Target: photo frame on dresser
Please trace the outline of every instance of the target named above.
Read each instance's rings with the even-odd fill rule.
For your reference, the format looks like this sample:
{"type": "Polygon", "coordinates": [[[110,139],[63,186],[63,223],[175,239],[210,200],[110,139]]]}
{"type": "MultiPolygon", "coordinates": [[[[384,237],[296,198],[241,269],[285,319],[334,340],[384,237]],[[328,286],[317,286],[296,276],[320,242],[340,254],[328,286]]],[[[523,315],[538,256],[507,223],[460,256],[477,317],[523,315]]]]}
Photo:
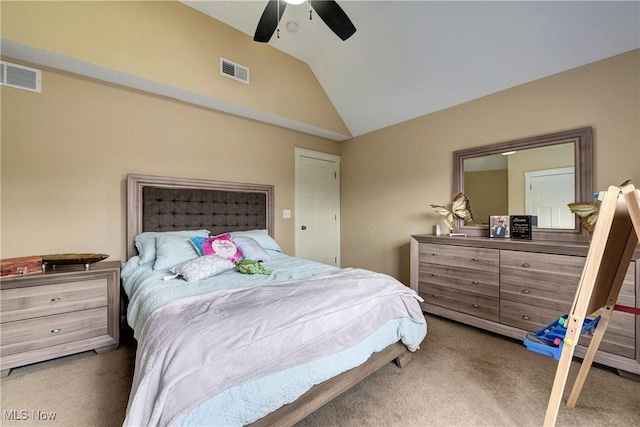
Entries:
{"type": "Polygon", "coordinates": [[[491,238],[510,238],[510,222],[509,215],[490,215],[489,218],[489,229],[491,238]]]}

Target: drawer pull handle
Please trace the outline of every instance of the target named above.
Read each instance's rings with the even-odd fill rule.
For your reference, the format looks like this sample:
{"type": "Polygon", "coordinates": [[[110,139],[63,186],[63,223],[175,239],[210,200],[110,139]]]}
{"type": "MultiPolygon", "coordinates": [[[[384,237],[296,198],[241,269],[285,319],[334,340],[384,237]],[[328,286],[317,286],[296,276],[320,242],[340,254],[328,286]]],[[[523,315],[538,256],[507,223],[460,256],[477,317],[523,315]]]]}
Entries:
{"type": "Polygon", "coordinates": [[[523,288],[522,293],[526,294],[530,294],[532,292],[528,289],[524,289],[523,288]]]}
{"type": "Polygon", "coordinates": [[[438,277],[438,274],[434,273],[432,273],[432,277],[438,277]]]}
{"type": "Polygon", "coordinates": [[[431,256],[437,256],[437,254],[436,253],[432,253],[431,256]]]}
{"type": "Polygon", "coordinates": [[[436,294],[432,294],[433,299],[434,298],[438,298],[438,295],[436,294]]]}
{"type": "Polygon", "coordinates": [[[530,264],[526,263],[523,263],[521,266],[525,268],[527,268],[531,267],[530,264]]]}
{"type": "Polygon", "coordinates": [[[476,285],[480,283],[478,282],[480,281],[474,280],[473,279],[472,284],[476,285]]]}
{"type": "Polygon", "coordinates": [[[53,298],[49,301],[53,302],[56,302],[61,300],[61,298],[59,297],[54,297],[56,298],[53,298]]]}
{"type": "Polygon", "coordinates": [[[51,330],[51,333],[57,333],[61,332],[61,329],[59,328],[57,329],[51,330]]]}
{"type": "Polygon", "coordinates": [[[475,308],[479,308],[480,306],[477,304],[473,304],[474,309],[475,308]]]}
{"type": "Polygon", "coordinates": [[[470,260],[475,262],[479,260],[479,259],[475,257],[470,260]]]}
{"type": "Polygon", "coordinates": [[[530,316],[524,315],[521,317],[525,320],[531,320],[530,316]]]}

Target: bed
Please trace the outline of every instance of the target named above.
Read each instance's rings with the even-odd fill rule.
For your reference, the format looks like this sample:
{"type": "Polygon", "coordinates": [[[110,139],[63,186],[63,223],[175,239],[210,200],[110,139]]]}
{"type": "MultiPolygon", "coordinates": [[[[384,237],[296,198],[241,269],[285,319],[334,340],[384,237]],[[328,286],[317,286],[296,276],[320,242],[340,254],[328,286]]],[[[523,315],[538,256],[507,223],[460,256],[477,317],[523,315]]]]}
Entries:
{"type": "Polygon", "coordinates": [[[129,174],[127,180],[127,260],[122,269],[123,287],[128,298],[127,321],[138,341],[135,372],[124,425],[292,425],[393,360],[401,367],[408,362],[426,335],[426,325],[416,293],[389,276],[360,269],[343,269],[285,255],[274,238],[274,186],[129,174]],[[255,274],[241,274],[233,263],[236,257],[254,259],[255,274]],[[203,252],[203,247],[218,247],[216,254],[203,252]]]}

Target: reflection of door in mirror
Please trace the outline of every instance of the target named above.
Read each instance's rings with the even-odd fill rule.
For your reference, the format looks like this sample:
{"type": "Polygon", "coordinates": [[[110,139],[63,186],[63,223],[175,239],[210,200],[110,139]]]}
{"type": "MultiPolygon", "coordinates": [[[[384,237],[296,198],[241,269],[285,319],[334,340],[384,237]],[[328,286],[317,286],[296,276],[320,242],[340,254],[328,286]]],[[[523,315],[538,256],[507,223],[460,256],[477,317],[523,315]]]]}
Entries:
{"type": "Polygon", "coordinates": [[[537,217],[537,226],[543,228],[565,228],[570,229],[574,227],[574,216],[568,208],[568,204],[573,202],[574,178],[574,168],[560,168],[529,172],[525,173],[525,197],[526,213],[537,217]]]}
{"type": "MultiPolygon", "coordinates": [[[[574,167],[574,143],[567,143],[558,145],[535,148],[500,154],[494,154],[464,159],[464,192],[470,202],[476,224],[486,224],[490,215],[500,215],[537,214],[527,209],[525,200],[528,186],[525,180],[525,175],[530,172],[574,167]]],[[[541,191],[539,195],[539,201],[541,205],[550,206],[551,201],[545,200],[546,196],[553,196],[555,211],[554,225],[545,226],[538,224],[540,228],[574,228],[574,219],[566,204],[575,200],[574,179],[572,174],[570,186],[566,186],[562,194],[541,191]]],[[[547,215],[550,223],[553,215],[547,215]]]]}

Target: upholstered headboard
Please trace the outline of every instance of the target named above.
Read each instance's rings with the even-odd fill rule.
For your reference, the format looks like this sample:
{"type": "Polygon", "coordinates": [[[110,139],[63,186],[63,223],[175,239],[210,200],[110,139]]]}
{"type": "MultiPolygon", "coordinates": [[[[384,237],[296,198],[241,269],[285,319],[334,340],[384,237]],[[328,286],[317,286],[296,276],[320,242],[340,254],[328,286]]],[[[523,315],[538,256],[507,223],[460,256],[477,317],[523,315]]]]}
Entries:
{"type": "Polygon", "coordinates": [[[273,238],[274,211],[273,200],[274,187],[269,185],[238,183],[197,179],[128,174],[127,179],[127,259],[137,254],[134,242],[134,237],[144,231],[167,231],[207,229],[214,234],[240,230],[267,229],[273,238]]]}

